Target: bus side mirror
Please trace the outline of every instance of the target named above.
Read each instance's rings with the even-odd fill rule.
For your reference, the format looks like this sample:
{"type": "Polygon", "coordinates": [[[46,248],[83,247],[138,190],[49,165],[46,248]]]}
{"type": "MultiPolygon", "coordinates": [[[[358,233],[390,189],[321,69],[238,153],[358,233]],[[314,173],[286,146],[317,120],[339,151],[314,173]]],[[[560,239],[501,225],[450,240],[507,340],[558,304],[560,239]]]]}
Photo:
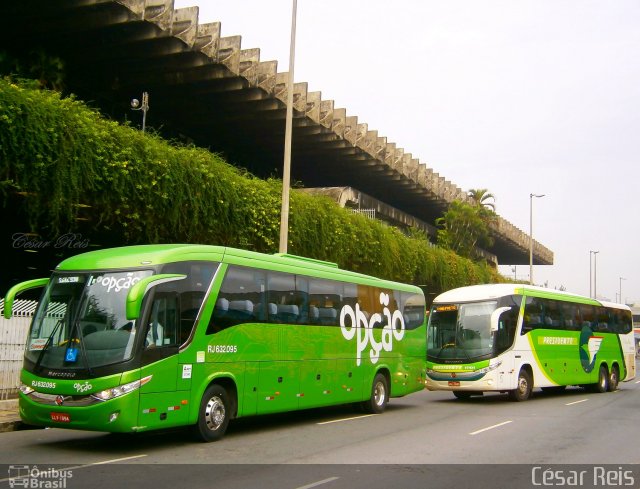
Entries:
{"type": "Polygon", "coordinates": [[[499,329],[499,318],[502,313],[511,310],[511,308],[509,307],[503,307],[495,309],[491,315],[491,325],[490,323],[491,332],[497,332],[499,329]]]}
{"type": "Polygon", "coordinates": [[[41,278],[27,281],[17,284],[10,288],[5,297],[4,306],[4,318],[9,320],[12,316],[13,303],[16,296],[17,295],[27,290],[34,288],[42,287],[46,286],[49,281],[49,278],[41,278]]]}
{"type": "Polygon", "coordinates": [[[158,274],[141,280],[132,286],[127,295],[126,302],[126,318],[129,320],[134,320],[139,318],[141,310],[142,302],[147,292],[153,287],[168,282],[185,279],[188,276],[181,274],[158,274]]]}

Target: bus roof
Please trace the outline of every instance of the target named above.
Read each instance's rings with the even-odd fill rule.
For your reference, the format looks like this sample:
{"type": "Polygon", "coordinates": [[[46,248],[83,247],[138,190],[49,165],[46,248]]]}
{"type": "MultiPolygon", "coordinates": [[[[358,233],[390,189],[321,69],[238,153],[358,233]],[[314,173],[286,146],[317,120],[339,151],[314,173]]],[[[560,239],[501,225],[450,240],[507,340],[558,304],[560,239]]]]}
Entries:
{"type": "Polygon", "coordinates": [[[502,297],[516,294],[562,300],[567,300],[586,304],[599,305],[623,309],[630,309],[626,305],[608,302],[600,301],[587,297],[572,293],[541,287],[515,283],[511,284],[485,284],[462,287],[450,290],[441,294],[434,299],[434,303],[453,303],[470,302],[502,297]]]}
{"type": "Polygon", "coordinates": [[[378,286],[398,288],[423,293],[419,287],[381,279],[368,275],[341,269],[335,263],[287,254],[276,253],[272,255],[222,246],[189,244],[159,244],[157,245],[143,245],[111,248],[92,251],[73,256],[64,260],[56,267],[57,271],[100,270],[114,269],[137,268],[182,261],[201,260],[219,261],[242,264],[246,261],[252,261],[259,267],[271,268],[280,266],[302,271],[329,278],[362,282],[376,282],[378,286]]]}

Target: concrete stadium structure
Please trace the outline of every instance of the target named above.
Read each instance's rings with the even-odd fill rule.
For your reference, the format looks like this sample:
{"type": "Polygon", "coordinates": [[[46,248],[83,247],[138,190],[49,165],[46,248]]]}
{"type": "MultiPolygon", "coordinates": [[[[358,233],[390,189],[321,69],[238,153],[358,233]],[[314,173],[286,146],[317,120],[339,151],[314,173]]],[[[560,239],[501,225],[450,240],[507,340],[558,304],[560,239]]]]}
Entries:
{"type": "MultiPolygon", "coordinates": [[[[66,69],[65,88],[115,119],[137,119],[139,114],[131,112],[130,101],[145,91],[150,93],[151,105],[147,122],[169,137],[181,138],[225,155],[229,161],[259,176],[280,175],[282,170],[288,73],[278,73],[276,61],[261,61],[259,48],[241,49],[241,36],[221,37],[221,22],[198,24],[198,7],[174,9],[172,0],[10,0],[0,4],[0,45],[12,54],[21,55],[40,49],[64,59],[66,69]]],[[[335,107],[333,100],[323,100],[320,92],[308,92],[306,83],[294,83],[294,119],[291,179],[309,188],[324,188],[343,205],[363,204],[378,209],[378,216],[402,226],[419,226],[433,236],[434,223],[454,200],[468,201],[467,193],[440,175],[343,108],[335,107]]],[[[529,263],[529,236],[499,216],[490,228],[495,244],[484,253],[494,263],[515,265],[529,263]]],[[[533,243],[533,264],[553,264],[553,253],[538,242],[533,243]]]]}

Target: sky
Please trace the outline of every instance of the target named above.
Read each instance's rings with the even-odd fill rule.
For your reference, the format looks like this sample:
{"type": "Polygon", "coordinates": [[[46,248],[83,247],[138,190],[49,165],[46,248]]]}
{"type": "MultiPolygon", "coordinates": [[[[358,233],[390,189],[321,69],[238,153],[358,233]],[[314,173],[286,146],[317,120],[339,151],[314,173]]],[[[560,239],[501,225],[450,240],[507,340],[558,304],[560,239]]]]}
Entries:
{"type": "MultiPolygon", "coordinates": [[[[554,265],[534,266],[533,283],[586,295],[596,292],[599,298],[640,304],[640,200],[635,192],[640,192],[640,8],[638,0],[383,0],[297,0],[294,82],[308,82],[309,91],[321,91],[323,100],[335,100],[335,105],[364,123],[463,190],[486,188],[494,195],[497,213],[528,235],[531,211],[534,239],[554,252],[554,265]],[[545,196],[531,199],[531,193],[545,196]]],[[[175,0],[175,7],[199,6],[199,23],[220,21],[222,36],[242,35],[242,49],[261,48],[260,61],[277,60],[279,72],[288,72],[292,0],[175,0]]],[[[499,266],[502,274],[529,281],[529,265],[499,266]]]]}

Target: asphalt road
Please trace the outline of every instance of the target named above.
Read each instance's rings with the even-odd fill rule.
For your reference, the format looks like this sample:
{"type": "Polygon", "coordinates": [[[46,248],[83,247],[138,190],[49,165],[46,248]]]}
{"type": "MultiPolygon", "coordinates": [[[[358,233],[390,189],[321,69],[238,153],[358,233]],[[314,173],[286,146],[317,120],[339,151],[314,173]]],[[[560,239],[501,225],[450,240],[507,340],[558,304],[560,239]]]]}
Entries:
{"type": "MultiPolygon", "coordinates": [[[[197,442],[185,431],[128,435],[113,435],[52,429],[1,433],[0,462],[0,487],[7,486],[18,467],[38,468],[43,471],[64,466],[73,471],[73,476],[65,481],[65,487],[123,487],[135,480],[137,487],[279,487],[328,489],[366,487],[533,487],[531,468],[539,465],[543,469],[555,464],[571,464],[588,467],[587,479],[591,480],[593,466],[609,466],[621,482],[629,482],[628,464],[640,464],[640,379],[621,384],[618,392],[601,394],[570,387],[561,394],[548,394],[535,390],[530,400],[522,403],[509,402],[505,395],[491,394],[465,401],[456,400],[449,392],[423,392],[392,400],[384,415],[363,415],[346,406],[237,420],[231,424],[225,438],[219,442],[207,444],[197,442]]],[[[635,469],[633,487],[640,487],[640,469],[635,469]]]]}

